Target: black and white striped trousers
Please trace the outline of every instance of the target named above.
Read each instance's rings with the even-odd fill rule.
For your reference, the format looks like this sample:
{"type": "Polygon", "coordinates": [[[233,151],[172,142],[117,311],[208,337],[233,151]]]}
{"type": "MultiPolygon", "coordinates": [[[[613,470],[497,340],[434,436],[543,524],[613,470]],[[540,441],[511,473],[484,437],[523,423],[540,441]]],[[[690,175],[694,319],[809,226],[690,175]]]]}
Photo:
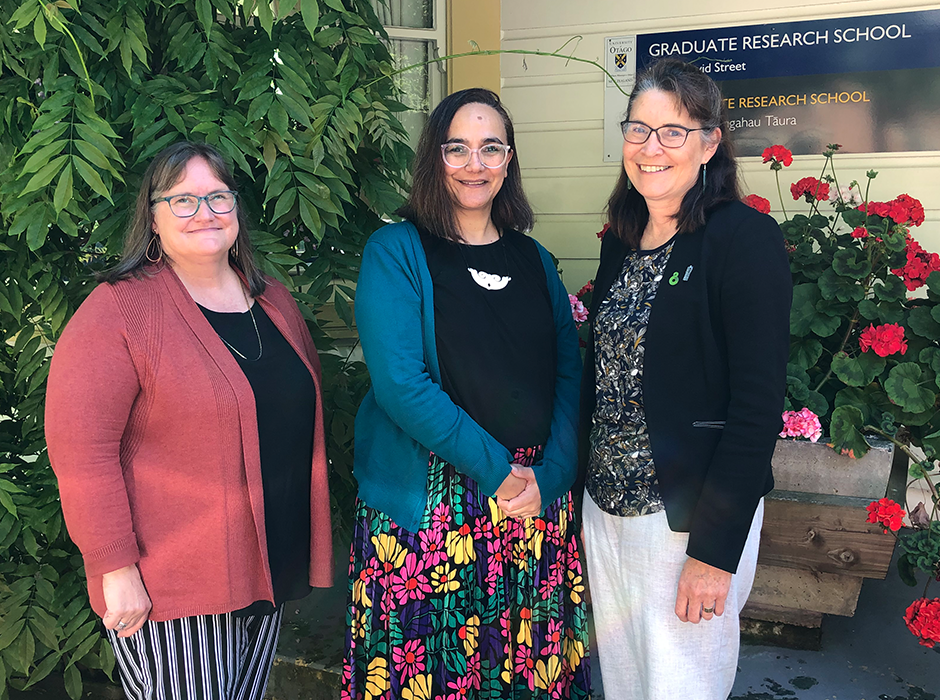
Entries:
{"type": "Polygon", "coordinates": [[[131,637],[119,639],[113,629],[106,632],[114,650],[124,691],[130,700],[262,700],[268,681],[279,632],[283,609],[282,605],[269,615],[236,617],[231,614],[194,616],[162,622],[149,621],[131,637]]]}

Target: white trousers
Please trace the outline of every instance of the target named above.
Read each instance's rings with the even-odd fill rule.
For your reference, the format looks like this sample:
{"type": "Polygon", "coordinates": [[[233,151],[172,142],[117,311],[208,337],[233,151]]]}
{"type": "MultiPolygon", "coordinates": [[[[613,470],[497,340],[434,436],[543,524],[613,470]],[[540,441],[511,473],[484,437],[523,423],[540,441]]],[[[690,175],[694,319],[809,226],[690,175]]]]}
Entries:
{"type": "Polygon", "coordinates": [[[585,547],[602,680],[606,700],[727,700],[734,683],[739,649],[739,615],[749,595],[755,573],[763,511],[763,499],[759,505],[721,617],[695,624],[681,622],[674,612],[678,581],[687,557],[688,534],[670,531],[665,512],[635,517],[618,517],[602,512],[585,492],[583,514],[585,547]]]}

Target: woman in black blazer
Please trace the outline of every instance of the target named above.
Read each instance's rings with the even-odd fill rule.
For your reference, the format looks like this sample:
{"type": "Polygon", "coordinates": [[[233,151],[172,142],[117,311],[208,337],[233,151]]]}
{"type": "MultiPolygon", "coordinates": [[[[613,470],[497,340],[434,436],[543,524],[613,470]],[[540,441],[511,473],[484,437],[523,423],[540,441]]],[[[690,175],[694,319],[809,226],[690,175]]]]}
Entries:
{"type": "Polygon", "coordinates": [[[603,240],[591,311],[591,330],[582,385],[581,464],[585,485],[584,514],[585,542],[598,637],[598,653],[607,697],[635,700],[725,700],[733,685],[738,653],[738,617],[753,580],[762,515],[762,497],[772,489],[771,459],[781,422],[786,381],[791,283],[783,238],[775,220],[742,205],[720,90],[712,80],[691,64],[664,59],[638,75],[624,123],[624,170],[608,204],[610,227],[603,240]]]}

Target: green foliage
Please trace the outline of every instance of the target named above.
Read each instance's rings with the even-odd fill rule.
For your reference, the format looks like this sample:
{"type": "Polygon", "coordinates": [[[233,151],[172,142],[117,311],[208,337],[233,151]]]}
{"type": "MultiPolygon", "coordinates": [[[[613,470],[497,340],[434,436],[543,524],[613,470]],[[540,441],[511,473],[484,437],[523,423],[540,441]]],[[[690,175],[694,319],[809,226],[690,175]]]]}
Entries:
{"type": "MultiPolygon", "coordinates": [[[[904,194],[889,202],[872,202],[867,195],[876,173],[869,171],[864,189],[852,181],[849,196],[839,186],[832,159],[839,146],[829,145],[819,181],[838,191],[829,214],[821,214],[819,201],[812,201],[808,215],[796,214],[781,223],[790,257],[794,285],[786,409],[799,410],[805,406],[818,415],[834,450],[860,459],[868,452],[873,434],[888,439],[914,459],[910,477],[925,480],[930,503],[907,509],[914,529],[899,538],[902,551],[897,571],[904,582],[914,586],[916,571],[927,572],[931,580],[940,578],[940,485],[936,482],[940,444],[940,256],[925,252],[908,233],[922,222],[925,214],[920,203],[904,194]],[[908,299],[908,293],[926,286],[926,298],[908,299]],[[909,450],[909,442],[922,448],[927,459],[921,459],[909,450]]],[[[780,162],[772,164],[779,186],[780,162]]]]}
{"type": "Polygon", "coordinates": [[[22,0],[0,4],[0,214],[4,224],[0,239],[0,319],[4,342],[0,356],[0,698],[62,670],[70,697],[81,693],[80,668],[113,669],[112,653],[99,635],[85,595],[81,559],[66,534],[43,439],[44,384],[55,339],[93,285],[92,273],[114,263],[142,171],[159,150],[178,139],[203,140],[219,148],[234,164],[239,192],[264,269],[292,289],[321,351],[334,519],[339,530],[349,529],[355,485],[351,475],[353,415],[369,383],[363,363],[338,344],[330,329],[352,328],[352,304],[361,251],[369,234],[398,206],[410,152],[396,114],[401,108],[388,74],[393,70],[383,31],[367,0],[303,0],[270,4],[265,0],[198,0],[191,2],[72,0],[54,3],[22,0]]]}

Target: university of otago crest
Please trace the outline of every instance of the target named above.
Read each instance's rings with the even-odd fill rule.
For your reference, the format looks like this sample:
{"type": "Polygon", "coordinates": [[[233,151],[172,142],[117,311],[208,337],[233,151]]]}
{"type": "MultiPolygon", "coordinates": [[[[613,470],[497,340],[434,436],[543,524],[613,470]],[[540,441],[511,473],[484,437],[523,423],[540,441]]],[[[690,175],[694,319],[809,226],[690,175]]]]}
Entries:
{"type": "Polygon", "coordinates": [[[625,70],[627,63],[627,53],[614,53],[614,62],[616,70],[625,70]]]}

